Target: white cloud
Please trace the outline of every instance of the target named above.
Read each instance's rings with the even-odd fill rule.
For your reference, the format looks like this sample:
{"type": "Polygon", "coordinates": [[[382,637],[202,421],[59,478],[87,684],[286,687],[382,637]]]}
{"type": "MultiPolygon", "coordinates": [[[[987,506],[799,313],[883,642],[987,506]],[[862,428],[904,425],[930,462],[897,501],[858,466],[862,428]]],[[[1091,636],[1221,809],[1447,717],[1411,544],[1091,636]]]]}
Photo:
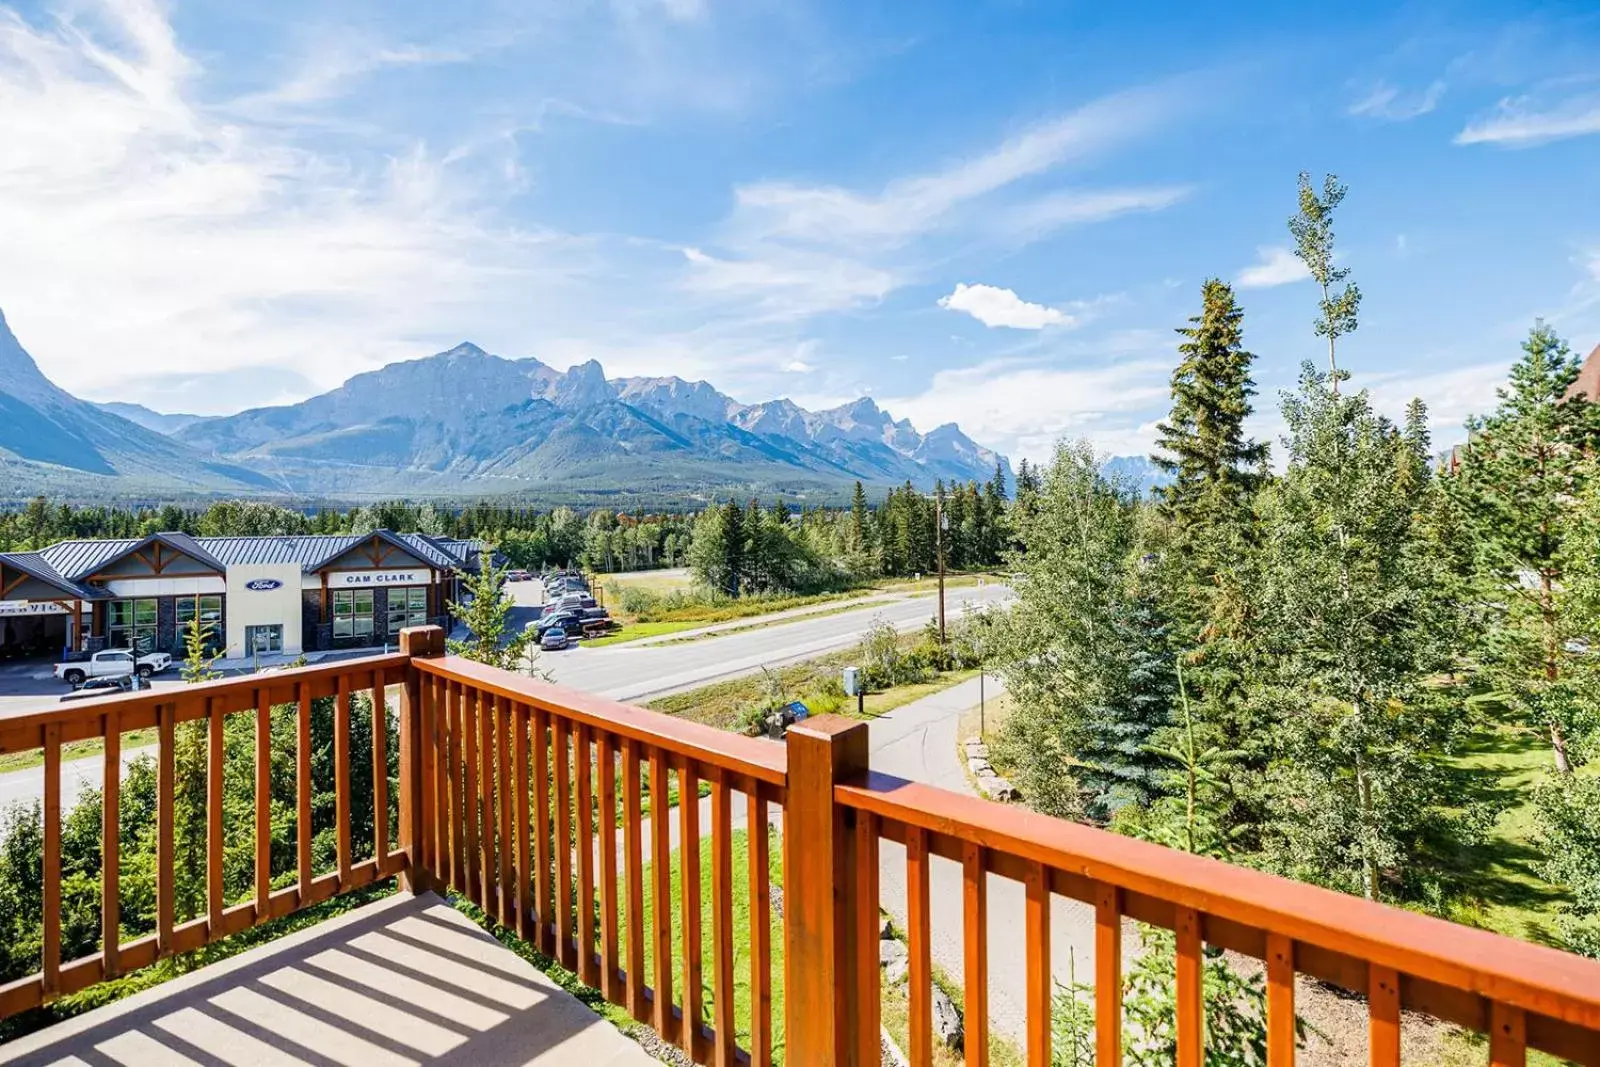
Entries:
{"type": "Polygon", "coordinates": [[[951,310],[965,312],[988,327],[1006,327],[1018,329],[1037,330],[1054,325],[1074,325],[1074,320],[1059,309],[1022,300],[1013,290],[981,284],[958,283],[952,293],[939,299],[938,306],[951,310]]]}
{"type": "Polygon", "coordinates": [[[1192,191],[1186,186],[1161,187],[1089,191],[1065,190],[1046,195],[1008,210],[996,213],[996,220],[1006,229],[1021,237],[1032,239],[1063,227],[1104,221],[1126,214],[1163,210],[1185,200],[1192,191]]]}
{"type": "Polygon", "coordinates": [[[1384,82],[1377,83],[1369,93],[1349,107],[1348,114],[1395,122],[1408,121],[1433,111],[1445,92],[1446,83],[1437,79],[1421,92],[1406,94],[1396,87],[1384,82]]]}
{"type": "Polygon", "coordinates": [[[1261,246],[1257,248],[1258,262],[1241,270],[1236,279],[1236,284],[1242,288],[1266,288],[1297,282],[1310,276],[1304,264],[1291,250],[1281,246],[1261,246]]]}
{"type": "Polygon", "coordinates": [[[1492,114],[1469,123],[1454,139],[1457,145],[1491,144],[1509,147],[1529,147],[1557,140],[1600,133],[1600,96],[1589,95],[1572,98],[1542,109],[1537,102],[1527,97],[1502,99],[1492,114]]]}
{"type": "Polygon", "coordinates": [[[801,360],[792,360],[785,365],[783,369],[789,373],[808,373],[815,370],[814,366],[801,360]]]}
{"type": "Polygon", "coordinates": [[[985,152],[933,172],[891,181],[878,193],[863,193],[836,186],[804,185],[778,181],[754,183],[737,188],[734,230],[748,237],[839,245],[895,243],[946,226],[955,210],[1025,178],[1038,175],[1070,161],[1082,160],[1147,132],[1174,110],[1170,92],[1145,88],[1105,97],[1060,117],[1036,125],[985,152]]]}
{"type": "Polygon", "coordinates": [[[998,360],[936,373],[927,388],[919,394],[882,400],[880,405],[922,427],[957,421],[969,436],[1016,459],[1047,460],[1058,438],[1087,438],[1108,455],[1144,452],[1154,438],[1152,413],[1163,409],[1169,394],[1170,360],[1137,359],[1093,368],[1062,368],[998,360]]]}
{"type": "MultiPolygon", "coordinates": [[[[0,10],[0,231],[6,235],[6,254],[0,257],[0,292],[18,334],[62,386],[92,396],[161,400],[139,390],[171,374],[220,376],[270,364],[324,388],[379,362],[412,357],[472,335],[484,340],[521,332],[518,324],[572,299],[568,281],[594,258],[590,241],[535,229],[498,228],[484,209],[482,175],[449,166],[419,143],[380,163],[312,150],[291,130],[206,102],[201,95],[204,66],[183,51],[159,4],[150,0],[107,0],[65,19],[32,24],[0,10]]],[[[213,411],[250,399],[219,389],[213,411]]]]}

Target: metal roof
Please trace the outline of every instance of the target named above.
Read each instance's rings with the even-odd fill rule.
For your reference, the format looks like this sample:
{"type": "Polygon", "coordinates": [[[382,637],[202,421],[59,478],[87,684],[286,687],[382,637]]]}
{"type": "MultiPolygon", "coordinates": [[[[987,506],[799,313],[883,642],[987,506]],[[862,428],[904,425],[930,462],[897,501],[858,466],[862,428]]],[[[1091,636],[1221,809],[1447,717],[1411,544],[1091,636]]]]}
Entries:
{"type": "Polygon", "coordinates": [[[114,540],[77,540],[60,542],[40,550],[37,554],[42,557],[57,574],[74,581],[95,573],[102,565],[129,552],[141,542],[136,539],[118,539],[114,540]]]}
{"type": "Polygon", "coordinates": [[[111,595],[105,591],[78,584],[62,576],[41,552],[20,552],[16,553],[0,553],[0,561],[34,578],[57,588],[70,596],[87,600],[101,599],[111,595]]]}
{"type": "Polygon", "coordinates": [[[161,543],[220,571],[224,569],[222,562],[205,549],[196,539],[182,532],[161,532],[140,539],[80,540],[60,542],[38,552],[57,573],[75,582],[88,577],[112,563],[151,544],[161,543]]]}
{"type": "Polygon", "coordinates": [[[375,536],[440,570],[449,571],[475,566],[476,554],[483,548],[482,542],[436,538],[418,533],[396,534],[385,529],[358,534],[192,537],[183,533],[162,533],[139,539],[78,540],[60,542],[37,552],[0,554],[10,563],[44,581],[63,586],[91,599],[106,595],[78,583],[118,559],[157,541],[224,571],[228,566],[270,564],[298,564],[304,572],[314,572],[375,536]]]}

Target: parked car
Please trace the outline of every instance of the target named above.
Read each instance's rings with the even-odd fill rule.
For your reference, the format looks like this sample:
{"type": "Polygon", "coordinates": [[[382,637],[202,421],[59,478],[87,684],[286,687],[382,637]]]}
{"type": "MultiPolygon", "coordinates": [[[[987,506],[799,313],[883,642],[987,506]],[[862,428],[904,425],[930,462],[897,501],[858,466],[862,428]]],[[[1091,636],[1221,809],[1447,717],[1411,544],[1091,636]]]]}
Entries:
{"type": "Polygon", "coordinates": [[[551,611],[531,625],[535,626],[537,635],[542,639],[546,633],[554,629],[569,629],[575,633],[581,629],[581,619],[577,613],[566,611],[551,611]]]}
{"type": "Polygon", "coordinates": [[[545,631],[539,639],[540,646],[542,650],[550,651],[566,649],[570,643],[566,630],[558,626],[545,631]]]}
{"type": "Polygon", "coordinates": [[[54,676],[76,687],[93,678],[130,676],[135,674],[142,678],[166,671],[173,663],[169,653],[159,652],[136,657],[133,652],[122,648],[97,652],[85,660],[57,663],[53,669],[54,676]]]}
{"type": "Polygon", "coordinates": [[[75,690],[60,697],[60,701],[66,702],[139,690],[150,687],[147,679],[136,674],[125,674],[117,676],[106,676],[88,679],[75,690]]]}
{"type": "Polygon", "coordinates": [[[530,572],[522,569],[513,569],[506,572],[505,579],[509,582],[522,582],[530,580],[531,576],[530,572]]]}

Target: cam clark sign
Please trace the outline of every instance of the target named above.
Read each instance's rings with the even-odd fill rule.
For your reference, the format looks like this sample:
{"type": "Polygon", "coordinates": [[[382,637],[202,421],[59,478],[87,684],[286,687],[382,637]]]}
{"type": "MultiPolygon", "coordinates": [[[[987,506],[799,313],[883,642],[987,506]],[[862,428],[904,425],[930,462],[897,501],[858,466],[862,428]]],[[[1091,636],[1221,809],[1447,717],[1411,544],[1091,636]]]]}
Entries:
{"type": "Polygon", "coordinates": [[[329,586],[333,588],[372,586],[405,586],[430,584],[431,572],[425,569],[354,571],[330,572],[328,580],[329,586]]]}

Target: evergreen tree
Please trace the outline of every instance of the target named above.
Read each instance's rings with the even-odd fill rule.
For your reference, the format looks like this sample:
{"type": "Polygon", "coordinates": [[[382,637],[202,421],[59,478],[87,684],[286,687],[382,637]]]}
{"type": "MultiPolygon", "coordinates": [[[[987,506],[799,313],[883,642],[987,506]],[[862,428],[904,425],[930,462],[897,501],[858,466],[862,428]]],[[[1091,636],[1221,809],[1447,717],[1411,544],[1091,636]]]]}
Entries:
{"type": "Polygon", "coordinates": [[[1252,412],[1250,399],[1255,393],[1249,369],[1255,357],[1242,347],[1242,312],[1229,285],[1213,278],[1203,283],[1203,312],[1178,331],[1185,339],[1179,347],[1181,358],[1170,385],[1174,405],[1167,420],[1158,426],[1156,465],[1173,476],[1172,483],[1156,491],[1162,507],[1184,535],[1201,542],[1220,527],[1236,525],[1246,500],[1257,484],[1255,469],[1266,459],[1267,447],[1247,438],[1242,425],[1252,412]]]}
{"type": "Polygon", "coordinates": [[[536,658],[536,630],[529,628],[513,631],[509,615],[515,604],[505,589],[505,571],[494,566],[491,550],[481,553],[477,574],[463,575],[466,595],[463,601],[448,603],[449,613],[470,631],[467,641],[449,641],[450,653],[514,672],[533,671],[536,658]]]}
{"type": "MultiPolygon", "coordinates": [[[[1089,444],[1058,444],[1053,463],[1045,470],[1035,509],[1019,518],[1018,535],[1024,547],[1013,560],[1020,573],[1014,585],[1017,601],[1002,625],[1004,634],[994,647],[1007,649],[1007,661],[1000,667],[1014,708],[996,742],[1007,761],[1017,768],[1015,781],[1033,808],[1069,818],[1085,811],[1079,754],[1107,733],[1100,721],[1109,706],[1124,704],[1134,655],[1127,643],[1128,584],[1127,565],[1134,542],[1132,506],[1103,479],[1089,444]]],[[[1108,768],[1100,772],[1101,783],[1114,776],[1108,768]]],[[[1100,743],[1109,764],[1111,744],[1100,743]]]]}
{"type": "Polygon", "coordinates": [[[1352,283],[1334,291],[1349,275],[1349,269],[1335,266],[1333,214],[1346,195],[1348,189],[1331,174],[1325,176],[1322,196],[1317,195],[1308,173],[1301,172],[1298,179],[1299,210],[1287,223],[1295,241],[1296,252],[1321,290],[1318,318],[1314,322],[1315,335],[1327,338],[1331,389],[1337,392],[1340,379],[1336,356],[1336,340],[1358,328],[1357,316],[1361,297],[1360,289],[1352,283]]]}
{"type": "Polygon", "coordinates": [[[1166,774],[1165,761],[1151,750],[1156,734],[1169,726],[1175,695],[1174,659],[1169,629],[1155,591],[1147,586],[1128,593],[1112,620],[1122,647],[1126,673],[1118,687],[1108,687],[1108,700],[1090,711],[1086,740],[1080,753],[1083,786],[1090,792],[1089,814],[1107,821],[1128,805],[1147,806],[1161,791],[1166,774]]]}
{"type": "Polygon", "coordinates": [[[1583,498],[1595,468],[1584,460],[1596,443],[1599,409],[1584,396],[1567,396],[1581,368],[1578,360],[1550,328],[1541,322],[1532,329],[1493,414],[1468,422],[1469,436],[1457,474],[1446,482],[1475,543],[1474,564],[1479,604],[1490,623],[1479,642],[1478,656],[1496,689],[1506,694],[1516,716],[1547,733],[1557,769],[1564,774],[1573,768],[1567,740],[1583,707],[1570,680],[1577,653],[1569,641],[1589,635],[1576,633],[1564,577],[1576,561],[1565,518],[1573,501],[1583,498]]]}
{"type": "Polygon", "coordinates": [[[1288,471],[1261,495],[1262,559],[1257,598],[1260,672],[1253,697],[1276,727],[1278,757],[1270,768],[1267,792],[1273,817],[1266,829],[1265,862],[1287,874],[1379,897],[1381,871],[1400,868],[1414,857],[1418,840],[1436,821],[1445,783],[1428,755],[1449,748],[1443,695],[1427,684],[1448,662],[1444,604],[1436,559],[1415,528],[1415,503],[1403,473],[1413,457],[1397,428],[1373,411],[1366,392],[1341,397],[1334,389],[1338,373],[1322,374],[1306,363],[1299,394],[1285,399],[1284,414],[1290,430],[1288,471]]]}

